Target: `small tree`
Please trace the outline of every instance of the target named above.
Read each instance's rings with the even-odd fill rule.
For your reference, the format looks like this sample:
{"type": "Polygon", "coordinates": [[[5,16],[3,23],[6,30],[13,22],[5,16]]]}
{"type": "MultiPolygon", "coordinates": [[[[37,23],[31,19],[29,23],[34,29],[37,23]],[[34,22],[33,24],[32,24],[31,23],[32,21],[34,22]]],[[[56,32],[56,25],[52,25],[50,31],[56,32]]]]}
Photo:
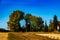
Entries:
{"type": "Polygon", "coordinates": [[[51,19],[50,22],[48,29],[50,33],[51,32],[54,31],[54,25],[51,19]]]}
{"type": "Polygon", "coordinates": [[[46,22],[45,21],[44,31],[47,32],[48,32],[48,27],[46,22]]]}

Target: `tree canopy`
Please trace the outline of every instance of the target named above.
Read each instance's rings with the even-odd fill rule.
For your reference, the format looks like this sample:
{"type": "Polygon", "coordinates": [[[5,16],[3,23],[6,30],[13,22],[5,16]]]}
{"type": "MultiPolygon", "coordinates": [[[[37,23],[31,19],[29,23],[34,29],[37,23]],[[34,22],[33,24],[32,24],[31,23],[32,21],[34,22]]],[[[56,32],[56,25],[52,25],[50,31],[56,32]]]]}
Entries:
{"type": "Polygon", "coordinates": [[[10,19],[8,23],[8,28],[12,31],[19,31],[20,29],[20,25],[19,21],[23,19],[24,17],[24,12],[17,10],[13,12],[9,17],[10,19]]]}
{"type": "Polygon", "coordinates": [[[53,19],[54,29],[57,30],[58,20],[56,15],[55,14],[53,19]]]}
{"type": "Polygon", "coordinates": [[[60,30],[60,22],[58,21],[57,16],[55,14],[53,18],[53,21],[52,20],[50,20],[50,23],[49,26],[47,24],[46,22],[44,22],[44,20],[42,19],[42,17],[38,17],[28,13],[26,15],[24,15],[24,12],[17,10],[16,11],[13,11],[13,13],[11,13],[11,15],[9,16],[8,27],[10,29],[10,31],[13,31],[13,32],[23,31],[23,32],[26,31],[29,32],[29,31],[44,31],[47,32],[50,31],[50,32],[55,30],[57,30],[57,26],[59,26],[59,30],[60,30]],[[25,20],[25,26],[22,27],[20,26],[20,22],[23,19],[25,20]],[[44,24],[45,23],[45,24],[44,24]]]}

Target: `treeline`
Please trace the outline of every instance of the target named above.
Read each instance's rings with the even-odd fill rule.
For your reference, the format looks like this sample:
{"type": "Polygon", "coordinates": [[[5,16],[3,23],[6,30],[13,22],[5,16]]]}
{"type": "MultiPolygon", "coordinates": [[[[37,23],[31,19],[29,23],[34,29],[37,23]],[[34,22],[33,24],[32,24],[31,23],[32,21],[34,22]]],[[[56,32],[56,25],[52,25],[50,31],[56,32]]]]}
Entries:
{"type": "Polygon", "coordinates": [[[24,12],[17,10],[16,11],[12,11],[14,12],[10,14],[12,15],[9,16],[9,20],[7,24],[8,24],[8,29],[13,32],[21,32],[19,31],[26,32],[36,32],[40,31],[47,32],[60,31],[60,22],[58,20],[56,15],[54,15],[53,20],[50,20],[50,22],[49,27],[45,21],[44,23],[44,21],[41,17],[33,16],[34,15],[27,13],[28,14],[24,14],[24,12]],[[25,21],[25,27],[24,24],[21,28],[20,21],[24,19],[25,21]]]}
{"type": "Polygon", "coordinates": [[[10,32],[10,30],[5,30],[7,29],[0,28],[0,32],[10,32]]]}

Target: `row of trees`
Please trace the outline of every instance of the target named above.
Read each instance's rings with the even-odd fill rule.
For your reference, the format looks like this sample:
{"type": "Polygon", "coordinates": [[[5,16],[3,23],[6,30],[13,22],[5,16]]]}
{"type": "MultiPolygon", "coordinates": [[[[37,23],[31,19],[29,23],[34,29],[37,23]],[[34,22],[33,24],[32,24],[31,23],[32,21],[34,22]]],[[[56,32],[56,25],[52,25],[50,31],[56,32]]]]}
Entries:
{"type": "Polygon", "coordinates": [[[33,31],[37,31],[35,32],[40,31],[44,31],[44,32],[57,30],[57,26],[59,26],[58,23],[59,23],[57,19],[57,16],[55,14],[54,17],[53,21],[50,20],[50,22],[49,27],[46,22],[45,23],[41,17],[34,16],[30,14],[29,13],[25,15],[24,12],[17,10],[15,11],[9,16],[8,27],[10,30],[11,31],[15,32],[22,31],[27,31],[25,32],[33,31]],[[23,18],[24,19],[26,23],[25,26],[21,27],[20,22],[23,18]]]}

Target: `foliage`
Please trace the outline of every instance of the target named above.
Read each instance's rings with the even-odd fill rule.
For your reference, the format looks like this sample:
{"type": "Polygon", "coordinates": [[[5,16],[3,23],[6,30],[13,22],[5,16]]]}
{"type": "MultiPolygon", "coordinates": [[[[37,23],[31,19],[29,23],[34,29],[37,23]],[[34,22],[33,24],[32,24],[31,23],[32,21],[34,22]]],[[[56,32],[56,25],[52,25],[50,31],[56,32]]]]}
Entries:
{"type": "Polygon", "coordinates": [[[29,14],[24,15],[24,12],[17,10],[15,11],[9,16],[8,27],[10,30],[11,31],[15,32],[14,31],[16,32],[21,31],[25,32],[25,31],[29,32],[30,31],[43,31],[48,32],[49,31],[50,32],[56,30],[57,30],[57,26],[59,26],[59,32],[60,30],[60,21],[59,23],[56,15],[55,14],[53,20],[54,21],[50,20],[49,28],[46,22],[45,21],[45,25],[44,26],[44,22],[42,18],[40,17],[34,16],[28,13],[29,14]],[[20,25],[20,21],[23,19],[24,19],[26,23],[25,22],[25,26],[21,27],[20,25]]]}
{"type": "Polygon", "coordinates": [[[58,16],[54,15],[53,23],[54,25],[54,29],[57,30],[58,20],[57,21],[57,17],[58,16]]]}
{"type": "Polygon", "coordinates": [[[24,18],[26,22],[26,31],[30,31],[30,25],[31,27],[30,23],[30,20],[31,14],[26,14],[24,18]]]}
{"type": "Polygon", "coordinates": [[[40,28],[44,26],[42,26],[43,22],[43,21],[41,17],[31,16],[30,20],[31,24],[31,28],[32,26],[33,30],[38,31],[40,31],[40,28]]]}
{"type": "Polygon", "coordinates": [[[24,13],[21,11],[17,10],[13,12],[9,17],[10,19],[8,23],[8,28],[12,31],[20,31],[20,25],[19,21],[23,19],[24,17],[24,13]]]}
{"type": "Polygon", "coordinates": [[[40,27],[42,27],[43,21],[41,17],[37,17],[30,14],[26,14],[25,18],[27,31],[40,31],[40,27]]]}
{"type": "Polygon", "coordinates": [[[54,31],[54,25],[51,19],[50,22],[48,29],[50,29],[48,31],[50,32],[54,31]]]}
{"type": "Polygon", "coordinates": [[[45,21],[44,31],[47,32],[48,32],[48,27],[46,22],[45,21]]]}
{"type": "Polygon", "coordinates": [[[26,32],[26,27],[24,26],[21,27],[22,32],[26,32]]]}
{"type": "Polygon", "coordinates": [[[1,28],[0,27],[0,32],[9,32],[11,31],[1,28]]]}

